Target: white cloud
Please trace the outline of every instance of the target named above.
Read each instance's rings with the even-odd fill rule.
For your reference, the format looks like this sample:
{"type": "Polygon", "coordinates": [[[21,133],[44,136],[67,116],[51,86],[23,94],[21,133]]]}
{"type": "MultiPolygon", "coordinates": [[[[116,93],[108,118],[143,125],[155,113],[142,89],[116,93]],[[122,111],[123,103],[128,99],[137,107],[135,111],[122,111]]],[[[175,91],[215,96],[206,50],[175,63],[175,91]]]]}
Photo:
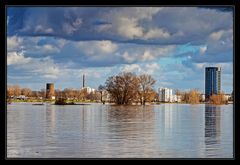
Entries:
{"type": "Polygon", "coordinates": [[[149,63],[151,64],[146,64],[145,68],[146,66],[145,72],[149,74],[153,74],[156,70],[160,69],[160,68],[159,64],[155,63],[149,63]]]}
{"type": "Polygon", "coordinates": [[[152,63],[143,65],[135,64],[129,64],[125,65],[119,69],[124,72],[133,72],[139,74],[150,74],[150,75],[154,74],[155,71],[159,69],[160,69],[160,68],[159,64],[155,63],[152,63]]]}
{"type": "Polygon", "coordinates": [[[21,65],[29,63],[31,60],[31,58],[28,58],[24,57],[24,55],[20,53],[14,52],[8,52],[7,57],[7,65],[21,65]]]}
{"type": "Polygon", "coordinates": [[[128,72],[139,73],[143,70],[141,68],[138,64],[128,64],[130,65],[126,65],[123,67],[121,69],[122,72],[128,72]]]}
{"type": "MultiPolygon", "coordinates": [[[[143,37],[144,33],[144,29],[139,23],[140,21],[145,20],[151,21],[153,16],[159,12],[162,8],[156,7],[151,7],[145,8],[147,7],[134,7],[129,10],[129,8],[120,8],[113,10],[106,14],[103,14],[102,18],[111,22],[111,25],[104,25],[102,28],[101,26],[99,31],[111,31],[112,33],[116,33],[122,37],[129,39],[139,38],[143,37]]],[[[148,37],[152,37],[152,33],[157,33],[153,30],[152,32],[151,30],[147,36],[148,37]]],[[[166,36],[165,32],[164,35],[166,36]]]]}
{"type": "Polygon", "coordinates": [[[219,30],[221,31],[214,32],[209,35],[209,38],[214,41],[216,41],[220,40],[220,39],[222,36],[224,32],[224,30],[219,30]]]}
{"type": "Polygon", "coordinates": [[[117,19],[118,23],[117,21],[116,30],[117,28],[117,33],[124,37],[132,39],[134,38],[138,38],[143,36],[143,31],[144,29],[142,27],[138,25],[137,20],[132,18],[132,19],[122,17],[121,19],[121,17],[117,19]]]}
{"type": "Polygon", "coordinates": [[[141,61],[150,61],[155,59],[154,55],[152,54],[151,53],[151,52],[147,50],[148,51],[145,51],[142,57],[141,61]]]}
{"type": "Polygon", "coordinates": [[[37,25],[34,30],[35,32],[44,33],[52,33],[53,31],[53,29],[52,28],[48,28],[44,27],[41,25],[37,25]]]}
{"type": "Polygon", "coordinates": [[[48,44],[45,45],[41,46],[37,46],[36,48],[43,51],[43,52],[48,53],[57,53],[61,51],[56,47],[52,45],[48,44]]]}
{"type": "Polygon", "coordinates": [[[61,74],[59,73],[63,73],[63,71],[60,71],[60,69],[57,64],[56,65],[52,59],[48,57],[44,58],[37,58],[25,57],[23,54],[15,52],[8,52],[7,58],[7,62],[8,66],[11,65],[16,68],[26,73],[30,73],[36,76],[39,76],[47,78],[56,78],[61,74]]]}
{"type": "Polygon", "coordinates": [[[134,47],[126,49],[124,50],[126,50],[122,55],[123,59],[127,62],[129,63],[136,62],[142,62],[153,61],[158,59],[161,57],[168,56],[175,50],[176,46],[168,46],[160,47],[150,46],[147,46],[143,47],[134,47]]]}
{"type": "Polygon", "coordinates": [[[133,63],[131,62],[135,61],[135,57],[133,55],[129,55],[128,52],[124,52],[123,56],[124,60],[125,60],[129,63],[133,63]]]}
{"type": "Polygon", "coordinates": [[[15,36],[11,36],[13,37],[7,37],[7,50],[9,51],[19,49],[23,42],[23,39],[19,37],[15,36]]]}
{"type": "Polygon", "coordinates": [[[108,40],[105,40],[101,41],[85,41],[75,42],[73,43],[75,46],[79,51],[83,51],[87,55],[97,56],[109,54],[114,52],[118,49],[118,45],[108,40]]]}
{"type": "Polygon", "coordinates": [[[160,28],[153,28],[155,29],[151,29],[142,37],[145,39],[155,39],[168,38],[170,37],[170,33],[165,30],[164,30],[160,28]]]}
{"type": "Polygon", "coordinates": [[[115,44],[110,41],[107,40],[103,41],[97,41],[96,44],[97,46],[102,52],[107,53],[112,53],[113,52],[118,48],[116,44],[115,44]]]}

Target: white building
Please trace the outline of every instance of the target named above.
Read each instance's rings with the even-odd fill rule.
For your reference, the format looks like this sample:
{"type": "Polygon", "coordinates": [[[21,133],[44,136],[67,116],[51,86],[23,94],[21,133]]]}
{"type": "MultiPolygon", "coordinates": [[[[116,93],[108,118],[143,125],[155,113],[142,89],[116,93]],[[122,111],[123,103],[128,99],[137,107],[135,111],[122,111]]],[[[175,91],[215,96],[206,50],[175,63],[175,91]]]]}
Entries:
{"type": "Polygon", "coordinates": [[[231,94],[224,94],[225,101],[226,100],[231,100],[231,94]]]}
{"type": "Polygon", "coordinates": [[[166,88],[159,88],[159,100],[162,102],[173,102],[174,101],[174,97],[172,93],[172,89],[166,88]]]}
{"type": "Polygon", "coordinates": [[[96,90],[96,89],[88,87],[85,87],[80,90],[86,90],[89,95],[91,92],[95,92],[96,90]]]}
{"type": "Polygon", "coordinates": [[[172,102],[181,102],[181,96],[179,95],[178,97],[175,93],[175,95],[172,95],[172,99],[173,97],[172,102]]]}

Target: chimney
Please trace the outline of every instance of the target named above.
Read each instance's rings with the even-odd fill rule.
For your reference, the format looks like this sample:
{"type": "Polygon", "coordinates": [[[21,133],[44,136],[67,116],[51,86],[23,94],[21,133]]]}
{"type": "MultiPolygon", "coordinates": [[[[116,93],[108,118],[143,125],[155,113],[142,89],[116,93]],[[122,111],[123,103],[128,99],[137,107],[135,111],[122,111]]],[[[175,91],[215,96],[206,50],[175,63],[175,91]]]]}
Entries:
{"type": "Polygon", "coordinates": [[[85,86],[85,75],[83,73],[83,89],[85,86]]]}

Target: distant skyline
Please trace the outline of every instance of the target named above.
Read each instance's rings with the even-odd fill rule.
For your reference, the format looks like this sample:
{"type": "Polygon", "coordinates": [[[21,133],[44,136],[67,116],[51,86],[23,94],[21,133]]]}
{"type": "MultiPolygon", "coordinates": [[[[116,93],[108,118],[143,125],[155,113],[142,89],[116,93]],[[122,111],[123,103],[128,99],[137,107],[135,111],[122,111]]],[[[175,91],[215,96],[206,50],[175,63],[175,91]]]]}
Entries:
{"type": "Polygon", "coordinates": [[[152,75],[157,81],[154,88],[165,87],[175,89],[185,90],[197,88],[204,93],[205,83],[205,67],[214,66],[221,67],[221,76],[222,82],[221,89],[226,93],[231,93],[233,88],[233,12],[231,7],[220,8],[176,7],[7,7],[7,83],[12,85],[15,84],[35,90],[45,89],[46,83],[50,82],[54,83],[55,89],[74,88],[80,89],[82,86],[82,77],[85,73],[85,85],[96,89],[100,84],[104,84],[107,78],[123,71],[130,71],[139,74],[146,73],[152,75]]]}

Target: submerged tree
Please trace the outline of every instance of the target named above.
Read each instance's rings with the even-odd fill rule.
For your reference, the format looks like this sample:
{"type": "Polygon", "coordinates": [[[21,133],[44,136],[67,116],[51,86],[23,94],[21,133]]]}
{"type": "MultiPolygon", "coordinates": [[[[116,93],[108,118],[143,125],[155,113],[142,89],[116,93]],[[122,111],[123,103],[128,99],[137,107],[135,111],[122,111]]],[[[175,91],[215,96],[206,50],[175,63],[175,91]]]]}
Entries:
{"type": "Polygon", "coordinates": [[[102,98],[103,94],[103,90],[104,91],[106,87],[102,85],[99,85],[98,90],[99,91],[101,96],[100,97],[101,103],[103,101],[102,98]]]}
{"type": "Polygon", "coordinates": [[[136,75],[130,72],[124,72],[122,73],[121,73],[116,76],[112,76],[107,79],[106,84],[106,89],[109,93],[116,104],[129,104],[136,100],[137,93],[139,88],[139,83],[138,79],[136,75]]]}
{"type": "Polygon", "coordinates": [[[138,78],[139,85],[138,96],[139,99],[141,104],[144,105],[145,105],[146,102],[154,100],[155,96],[155,93],[153,89],[153,85],[155,84],[156,80],[155,80],[150,76],[152,75],[142,74],[144,75],[140,75],[138,78]]]}
{"type": "Polygon", "coordinates": [[[218,104],[218,105],[226,103],[227,100],[226,100],[223,92],[219,93],[221,94],[214,94],[210,96],[210,103],[214,104],[218,104]]]}
{"type": "Polygon", "coordinates": [[[191,104],[198,104],[200,101],[200,93],[197,89],[193,89],[189,91],[187,98],[187,102],[191,104]]]}

